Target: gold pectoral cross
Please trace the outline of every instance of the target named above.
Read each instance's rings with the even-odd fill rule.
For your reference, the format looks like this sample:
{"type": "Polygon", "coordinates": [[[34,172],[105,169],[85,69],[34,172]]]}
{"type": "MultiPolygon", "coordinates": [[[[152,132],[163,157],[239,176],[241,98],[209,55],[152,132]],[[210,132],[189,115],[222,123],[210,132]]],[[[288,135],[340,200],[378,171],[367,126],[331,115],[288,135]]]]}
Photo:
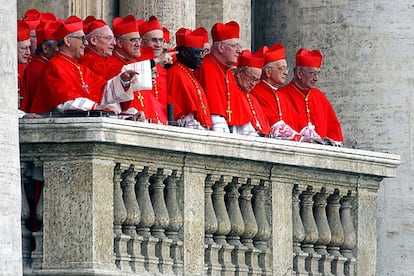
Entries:
{"type": "Polygon", "coordinates": [[[143,101],[144,97],[142,96],[141,92],[138,92],[138,96],[137,97],[140,102],[141,106],[144,107],[144,102],[143,101]]]}
{"type": "Polygon", "coordinates": [[[232,112],[229,108],[226,112],[228,116],[228,121],[231,122],[232,121],[231,118],[231,114],[232,112]]]}

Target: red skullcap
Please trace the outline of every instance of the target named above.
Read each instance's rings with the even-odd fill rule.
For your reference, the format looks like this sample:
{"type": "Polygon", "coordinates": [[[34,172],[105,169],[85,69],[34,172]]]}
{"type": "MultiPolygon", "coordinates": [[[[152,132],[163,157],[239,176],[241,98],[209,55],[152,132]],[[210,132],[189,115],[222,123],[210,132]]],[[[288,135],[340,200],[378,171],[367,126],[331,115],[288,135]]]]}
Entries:
{"type": "Polygon", "coordinates": [[[30,29],[28,25],[25,21],[21,20],[17,20],[17,41],[24,41],[30,39],[30,29]]]}
{"type": "Polygon", "coordinates": [[[252,53],[248,50],[244,50],[241,54],[238,59],[238,67],[248,66],[249,67],[253,67],[261,69],[263,67],[264,63],[264,59],[261,55],[260,53],[252,53]]]}
{"type": "Polygon", "coordinates": [[[61,40],[63,37],[67,36],[67,35],[80,30],[83,30],[83,20],[76,16],[70,16],[70,17],[60,24],[60,25],[57,29],[53,34],[54,39],[57,41],[61,40]]]}
{"type": "Polygon", "coordinates": [[[151,16],[148,21],[143,21],[140,25],[140,35],[142,36],[151,31],[155,30],[159,30],[163,31],[163,28],[158,20],[155,16],[151,16]]]}
{"type": "Polygon", "coordinates": [[[133,15],[129,15],[123,18],[118,17],[114,19],[113,24],[113,31],[115,36],[119,36],[125,34],[135,32],[139,32],[138,23],[134,16],[133,15]]]}
{"type": "Polygon", "coordinates": [[[239,36],[240,28],[238,23],[234,21],[229,21],[231,22],[225,23],[227,24],[219,23],[214,24],[211,30],[212,37],[214,42],[219,41],[221,41],[233,38],[239,38],[239,36]]]}
{"type": "Polygon", "coordinates": [[[270,46],[266,52],[264,53],[265,63],[265,64],[279,60],[285,59],[285,50],[282,44],[275,44],[271,46],[270,46]]]}
{"type": "Polygon", "coordinates": [[[296,57],[296,66],[316,67],[320,68],[322,61],[322,55],[319,50],[316,50],[310,51],[305,48],[302,48],[297,52],[296,57]]]}
{"type": "Polygon", "coordinates": [[[199,28],[193,31],[189,29],[184,28],[180,28],[176,33],[176,41],[177,47],[183,46],[184,47],[203,48],[205,41],[205,34],[209,32],[203,28],[199,28]]]}
{"type": "Polygon", "coordinates": [[[39,46],[43,41],[50,40],[54,40],[53,34],[61,24],[61,23],[56,21],[54,22],[43,22],[37,26],[36,30],[37,42],[37,46],[39,46]]]}

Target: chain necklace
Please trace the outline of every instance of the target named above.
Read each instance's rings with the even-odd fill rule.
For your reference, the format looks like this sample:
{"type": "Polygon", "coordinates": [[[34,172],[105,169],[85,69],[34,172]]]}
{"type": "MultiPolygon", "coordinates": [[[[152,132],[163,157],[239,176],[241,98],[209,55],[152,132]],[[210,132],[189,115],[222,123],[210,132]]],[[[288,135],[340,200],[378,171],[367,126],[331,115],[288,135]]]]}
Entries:
{"type": "Polygon", "coordinates": [[[246,93],[246,95],[251,111],[251,112],[253,115],[255,122],[256,125],[261,132],[262,130],[262,128],[260,123],[257,117],[257,114],[255,110],[251,100],[250,95],[249,93],[246,93]]]}
{"type": "Polygon", "coordinates": [[[265,84],[269,86],[269,87],[272,91],[272,93],[275,99],[277,105],[278,111],[279,120],[283,120],[283,116],[281,107],[280,103],[280,99],[277,92],[277,88],[274,88],[271,84],[264,80],[262,80],[265,84]]]}
{"type": "Polygon", "coordinates": [[[311,90],[305,95],[293,81],[292,85],[295,90],[301,95],[303,96],[305,104],[306,112],[308,123],[311,123],[310,113],[309,102],[309,97],[311,93],[311,90]]]}
{"type": "Polygon", "coordinates": [[[75,63],[68,58],[66,57],[61,53],[59,54],[57,54],[56,57],[58,57],[66,61],[74,66],[77,70],[79,74],[82,85],[82,86],[88,94],[89,93],[88,86],[84,81],[83,74],[79,65],[75,63]]]}
{"type": "Polygon", "coordinates": [[[207,107],[204,102],[202,97],[202,93],[200,89],[199,83],[197,82],[195,78],[189,70],[190,69],[186,69],[180,62],[176,62],[177,66],[184,72],[185,72],[188,77],[189,77],[196,89],[201,108],[203,112],[204,116],[207,116],[207,107]]]}
{"type": "Polygon", "coordinates": [[[230,91],[229,86],[229,81],[227,73],[227,71],[224,71],[218,63],[213,56],[214,55],[209,55],[209,56],[213,62],[219,69],[222,73],[223,74],[226,86],[227,105],[227,110],[226,110],[228,122],[231,123],[232,119],[231,116],[232,112],[230,103],[231,103],[230,91]]]}

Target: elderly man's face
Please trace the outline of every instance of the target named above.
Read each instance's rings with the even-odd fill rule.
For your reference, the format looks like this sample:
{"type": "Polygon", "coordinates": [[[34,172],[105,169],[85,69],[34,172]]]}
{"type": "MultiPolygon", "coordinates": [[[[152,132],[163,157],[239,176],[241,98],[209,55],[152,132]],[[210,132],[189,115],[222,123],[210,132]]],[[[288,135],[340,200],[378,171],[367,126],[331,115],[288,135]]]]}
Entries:
{"type": "Polygon", "coordinates": [[[256,84],[260,81],[262,70],[261,68],[251,67],[246,66],[237,69],[236,80],[238,84],[242,91],[247,92],[248,92],[254,88],[256,84]]]}
{"type": "Polygon", "coordinates": [[[164,41],[163,31],[159,30],[154,30],[148,32],[142,36],[142,48],[149,47],[153,48],[154,53],[155,57],[158,57],[163,52],[165,40],[164,41]]]}
{"type": "Polygon", "coordinates": [[[238,38],[231,38],[233,39],[228,39],[220,42],[222,46],[221,48],[222,50],[222,55],[226,65],[230,66],[236,64],[239,56],[241,54],[242,48],[240,41],[238,38]]]}
{"type": "Polygon", "coordinates": [[[129,60],[135,59],[141,56],[141,38],[139,32],[132,32],[121,36],[120,38],[117,38],[117,46],[123,55],[125,55],[129,60]]]}
{"type": "Polygon", "coordinates": [[[115,40],[112,30],[107,26],[104,26],[98,29],[96,33],[91,36],[89,41],[90,41],[91,46],[97,54],[98,54],[104,57],[108,57],[111,56],[116,43],[115,40]]]}
{"type": "Polygon", "coordinates": [[[300,67],[299,69],[298,67],[296,74],[296,78],[298,81],[300,86],[303,88],[307,89],[314,88],[317,86],[317,82],[319,81],[320,68],[316,67],[300,67]]]}
{"type": "Polygon", "coordinates": [[[30,49],[31,46],[30,39],[28,39],[26,40],[17,42],[18,64],[19,63],[27,63],[28,59],[29,58],[31,54],[30,49]]]}

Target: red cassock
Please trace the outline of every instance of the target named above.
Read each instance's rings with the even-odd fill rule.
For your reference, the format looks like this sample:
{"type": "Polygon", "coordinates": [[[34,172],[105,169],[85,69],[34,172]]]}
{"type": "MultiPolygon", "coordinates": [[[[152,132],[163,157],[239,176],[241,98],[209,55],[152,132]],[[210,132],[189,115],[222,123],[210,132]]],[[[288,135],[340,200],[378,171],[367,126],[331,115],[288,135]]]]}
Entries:
{"type": "MultiPolygon", "coordinates": [[[[134,100],[126,102],[121,103],[121,107],[124,111],[130,108],[135,108],[136,110],[143,111],[146,118],[150,120],[154,123],[167,124],[167,117],[166,106],[162,106],[162,105],[155,97],[152,90],[141,90],[139,91],[134,91],[134,100]]],[[[137,60],[129,61],[126,60],[114,51],[113,55],[108,58],[106,63],[111,69],[114,74],[111,78],[119,73],[123,66],[129,63],[137,62],[137,60]]]]}
{"type": "Polygon", "coordinates": [[[254,128],[260,133],[266,136],[269,134],[270,130],[270,126],[267,118],[259,102],[256,97],[249,92],[250,93],[245,93],[246,98],[249,106],[250,114],[250,120],[254,128]]]}
{"type": "Polygon", "coordinates": [[[200,68],[196,72],[196,76],[205,91],[210,109],[210,113],[213,115],[220,115],[226,118],[227,124],[230,126],[240,126],[250,122],[249,110],[247,110],[245,96],[241,95],[238,86],[230,69],[217,60],[213,54],[208,54],[204,59],[200,68]]]}
{"type": "Polygon", "coordinates": [[[25,92],[24,75],[25,69],[27,65],[26,63],[18,63],[18,101],[19,107],[20,109],[25,92]]]}
{"type": "Polygon", "coordinates": [[[33,97],[31,112],[46,112],[50,111],[58,105],[77,98],[87,98],[99,104],[102,98],[103,92],[107,82],[105,79],[95,74],[85,66],[81,65],[74,59],[59,51],[45,66],[43,72],[43,76],[39,81],[38,89],[33,97]]]}
{"type": "Polygon", "coordinates": [[[84,55],[79,59],[79,63],[84,65],[90,69],[94,73],[99,75],[105,79],[108,80],[115,76],[119,74],[119,69],[117,70],[108,65],[107,62],[108,58],[106,58],[89,49],[86,49],[84,55]]]}
{"type": "Polygon", "coordinates": [[[305,97],[308,96],[309,120],[315,127],[315,131],[322,137],[328,137],[336,141],[343,142],[343,137],[341,127],[336,115],[329,101],[321,91],[315,88],[310,89],[307,93],[301,90],[291,81],[290,83],[279,90],[281,94],[285,95],[289,100],[294,108],[302,119],[299,131],[308,125],[308,120],[307,107],[305,103],[305,97]]]}
{"type": "Polygon", "coordinates": [[[301,119],[295,110],[291,107],[288,99],[285,95],[281,95],[280,89],[275,89],[270,86],[261,80],[249,93],[255,96],[267,117],[270,126],[272,126],[276,123],[282,120],[296,131],[299,132],[301,131],[301,125],[307,121],[301,122],[300,123],[301,119]]]}
{"type": "Polygon", "coordinates": [[[26,67],[24,75],[24,91],[23,100],[21,104],[20,109],[26,112],[31,112],[31,105],[33,100],[33,96],[37,88],[39,81],[42,77],[42,73],[45,65],[48,61],[46,57],[39,55],[34,55],[31,61],[26,67]]]}
{"type": "Polygon", "coordinates": [[[179,62],[176,62],[168,71],[167,79],[169,98],[169,102],[174,105],[174,119],[176,120],[193,112],[197,120],[202,126],[212,128],[212,124],[211,117],[206,96],[203,89],[199,83],[195,78],[193,71],[179,62]]]}

